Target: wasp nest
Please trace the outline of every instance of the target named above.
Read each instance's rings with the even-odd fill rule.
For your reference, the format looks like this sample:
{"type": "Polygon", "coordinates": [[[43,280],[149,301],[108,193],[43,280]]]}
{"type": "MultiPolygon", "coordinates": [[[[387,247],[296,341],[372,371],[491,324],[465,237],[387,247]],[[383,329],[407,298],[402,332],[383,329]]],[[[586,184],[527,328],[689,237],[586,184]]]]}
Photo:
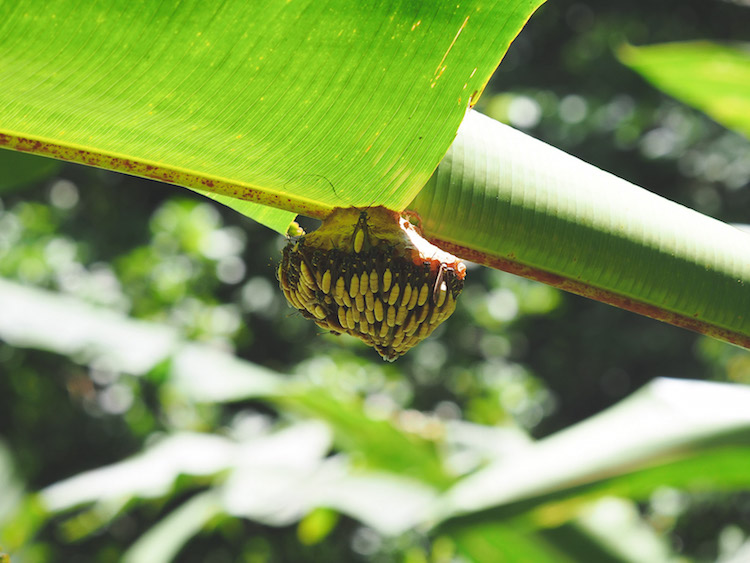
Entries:
{"type": "Polygon", "coordinates": [[[405,218],[383,207],[372,207],[364,211],[354,208],[336,208],[316,231],[289,242],[284,249],[278,275],[281,288],[290,304],[321,327],[335,333],[347,333],[374,347],[385,360],[392,361],[428,336],[438,325],[452,314],[465,277],[465,267],[459,259],[427,242],[405,218]]]}

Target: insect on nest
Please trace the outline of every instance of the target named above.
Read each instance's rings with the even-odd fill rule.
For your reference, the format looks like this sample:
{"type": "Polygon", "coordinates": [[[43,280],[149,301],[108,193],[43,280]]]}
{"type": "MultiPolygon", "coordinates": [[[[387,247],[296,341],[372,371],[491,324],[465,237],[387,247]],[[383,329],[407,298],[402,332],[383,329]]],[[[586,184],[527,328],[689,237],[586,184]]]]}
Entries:
{"type": "Polygon", "coordinates": [[[290,304],[321,327],[335,333],[347,333],[374,347],[385,360],[393,361],[432,333],[435,328],[453,313],[465,279],[465,266],[458,258],[441,250],[422,238],[413,225],[398,213],[381,207],[370,207],[365,211],[355,208],[335,208],[316,231],[289,241],[283,251],[283,258],[278,270],[280,286],[290,304]]]}

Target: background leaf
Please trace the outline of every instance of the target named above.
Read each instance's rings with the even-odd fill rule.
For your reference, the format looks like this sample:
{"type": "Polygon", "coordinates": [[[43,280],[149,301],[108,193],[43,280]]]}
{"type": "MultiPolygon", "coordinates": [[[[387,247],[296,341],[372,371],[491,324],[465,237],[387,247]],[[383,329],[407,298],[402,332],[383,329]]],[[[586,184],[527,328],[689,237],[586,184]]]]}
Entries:
{"type": "Polygon", "coordinates": [[[641,47],[625,46],[618,51],[620,60],[664,92],[704,112],[723,125],[739,132],[750,138],[750,44],[725,45],[703,41],[697,42],[673,43],[641,47]]]}
{"type": "Polygon", "coordinates": [[[339,447],[353,456],[354,461],[369,469],[382,470],[417,479],[438,489],[445,489],[454,482],[455,478],[448,473],[443,466],[434,443],[414,433],[408,433],[398,428],[389,420],[377,420],[367,416],[361,404],[357,400],[337,401],[327,392],[306,387],[295,393],[289,393],[280,399],[280,404],[286,407],[326,421],[334,430],[339,447]]]}
{"type": "Polygon", "coordinates": [[[9,191],[48,177],[59,169],[60,163],[50,159],[32,155],[17,152],[5,151],[0,151],[0,193],[9,191]]]}
{"type": "Polygon", "coordinates": [[[505,514],[527,512],[545,496],[569,489],[573,491],[587,483],[603,482],[601,493],[626,494],[639,500],[661,484],[681,486],[745,488],[750,481],[742,468],[748,465],[748,449],[716,450],[717,446],[750,440],[750,412],[746,407],[750,397],[750,387],[733,385],[663,379],[653,382],[624,401],[598,415],[538,442],[511,458],[501,459],[461,481],[447,495],[446,513],[473,512],[472,518],[481,518],[476,511],[496,506],[500,507],[528,499],[533,500],[505,514]],[[707,461],[683,459],[657,468],[648,466],[671,461],[670,457],[706,456],[707,461]],[[717,476],[703,473],[713,460],[716,464],[717,476]],[[614,488],[607,492],[607,479],[632,474],[608,484],[614,488]]]}
{"type": "Polygon", "coordinates": [[[186,542],[202,529],[211,518],[221,514],[221,506],[214,491],[207,491],[196,495],[174,510],[164,519],[152,527],[124,554],[123,559],[124,563],[138,563],[146,560],[156,563],[167,563],[173,559],[186,542]]]}

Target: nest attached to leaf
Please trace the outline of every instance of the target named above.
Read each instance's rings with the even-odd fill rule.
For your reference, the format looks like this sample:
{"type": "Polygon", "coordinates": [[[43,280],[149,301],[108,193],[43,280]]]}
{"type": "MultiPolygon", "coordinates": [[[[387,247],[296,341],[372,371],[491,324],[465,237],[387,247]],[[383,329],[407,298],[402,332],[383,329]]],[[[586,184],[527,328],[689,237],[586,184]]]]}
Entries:
{"type": "Polygon", "coordinates": [[[374,347],[385,360],[393,361],[431,334],[433,330],[453,313],[464,282],[466,268],[459,259],[426,241],[409,221],[396,212],[378,206],[365,209],[351,208],[335,208],[316,231],[290,241],[283,250],[283,258],[278,270],[279,283],[290,304],[321,327],[335,333],[347,333],[374,347]]]}

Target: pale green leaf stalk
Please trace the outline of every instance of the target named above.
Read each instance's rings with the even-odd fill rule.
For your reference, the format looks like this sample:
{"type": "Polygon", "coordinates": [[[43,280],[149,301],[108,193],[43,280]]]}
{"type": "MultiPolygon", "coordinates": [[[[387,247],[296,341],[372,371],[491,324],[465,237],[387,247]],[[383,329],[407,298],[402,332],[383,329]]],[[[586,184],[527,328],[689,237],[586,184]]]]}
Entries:
{"type": "Polygon", "coordinates": [[[425,188],[408,208],[421,218],[422,229],[434,243],[459,256],[492,267],[516,273],[585,296],[750,348],[750,237],[742,231],[656,195],[473,111],[466,118],[452,147],[425,188]]]}

